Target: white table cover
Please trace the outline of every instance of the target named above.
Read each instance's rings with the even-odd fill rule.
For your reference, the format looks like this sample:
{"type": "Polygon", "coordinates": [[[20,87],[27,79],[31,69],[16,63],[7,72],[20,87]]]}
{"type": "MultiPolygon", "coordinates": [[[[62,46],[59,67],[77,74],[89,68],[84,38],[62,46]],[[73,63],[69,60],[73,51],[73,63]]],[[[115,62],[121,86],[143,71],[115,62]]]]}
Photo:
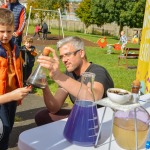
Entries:
{"type": "MultiPolygon", "coordinates": [[[[27,130],[21,133],[19,137],[18,146],[19,150],[108,150],[110,133],[111,125],[112,121],[112,116],[113,112],[111,108],[107,107],[103,123],[102,127],[101,140],[100,138],[99,145],[101,145],[97,148],[91,147],[86,147],[75,145],[71,143],[70,143],[64,138],[63,133],[64,128],[67,119],[65,119],[48,124],[42,126],[27,130]]],[[[112,135],[111,150],[121,150],[123,149],[119,147],[115,141],[113,136],[112,135]]],[[[104,109],[104,107],[103,107],[99,109],[98,110],[98,115],[100,120],[101,120],[104,109]]],[[[150,103],[148,103],[144,102],[144,103],[139,104],[142,105],[150,112],[150,103]]],[[[144,101],[149,99],[150,97],[150,95],[146,95],[146,96],[141,97],[144,101]]],[[[144,150],[144,146],[143,145],[143,150],[144,150]]]]}

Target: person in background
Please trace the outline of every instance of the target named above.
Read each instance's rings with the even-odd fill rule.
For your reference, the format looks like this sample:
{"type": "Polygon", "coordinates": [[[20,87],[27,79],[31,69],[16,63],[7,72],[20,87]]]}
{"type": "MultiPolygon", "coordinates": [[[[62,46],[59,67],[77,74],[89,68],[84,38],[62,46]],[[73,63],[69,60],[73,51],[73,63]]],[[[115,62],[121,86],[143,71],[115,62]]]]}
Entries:
{"type": "Polygon", "coordinates": [[[24,44],[21,48],[22,53],[22,57],[24,61],[23,68],[23,82],[25,87],[26,85],[26,81],[30,75],[32,71],[33,65],[34,67],[35,57],[37,56],[37,52],[35,46],[31,45],[33,44],[33,38],[30,36],[24,36],[23,39],[23,44],[24,44]]]}
{"type": "Polygon", "coordinates": [[[3,123],[4,133],[1,140],[0,141],[0,150],[7,150],[8,148],[9,136],[11,132],[14,123],[15,115],[17,104],[20,104],[20,100],[19,102],[15,101],[23,98],[29,93],[30,89],[26,88],[27,87],[23,88],[22,81],[22,61],[19,48],[18,49],[18,45],[16,45],[12,39],[12,37],[14,30],[14,16],[13,12],[7,9],[1,8],[0,9],[0,75],[0,118],[2,119],[3,123]]]}
{"type": "Polygon", "coordinates": [[[106,92],[108,88],[113,88],[114,86],[113,80],[105,68],[101,66],[88,61],[87,59],[86,52],[84,45],[84,42],[78,37],[67,37],[57,42],[57,47],[59,51],[59,57],[56,54],[55,50],[50,47],[45,47],[48,49],[52,52],[53,57],[45,56],[39,56],[37,60],[40,64],[42,66],[46,68],[49,72],[49,77],[53,80],[58,84],[58,88],[55,94],[52,93],[47,85],[45,89],[43,89],[43,93],[44,101],[46,105],[46,109],[40,111],[36,113],[35,117],[35,121],[38,126],[65,118],[69,115],[71,110],[65,109],[62,108],[63,105],[68,95],[69,95],[70,99],[74,105],[74,103],[79,90],[81,83],[81,77],[82,73],[86,72],[90,72],[95,73],[96,77],[94,82],[93,89],[95,100],[98,100],[103,98],[107,96],[106,92]],[[66,71],[65,73],[61,72],[59,66],[60,64],[59,58],[62,62],[65,66],[66,67],[66,71]]]}
{"type": "Polygon", "coordinates": [[[135,31],[133,38],[138,38],[138,31],[135,31]]]}
{"type": "Polygon", "coordinates": [[[7,8],[13,12],[15,19],[14,25],[15,25],[14,31],[13,34],[13,39],[18,46],[21,46],[22,38],[23,31],[25,27],[26,21],[26,12],[25,7],[21,4],[20,4],[18,0],[6,0],[5,4],[4,4],[0,7],[5,8],[7,8]]]}
{"type": "Polygon", "coordinates": [[[48,26],[45,21],[42,25],[41,29],[42,33],[42,37],[44,40],[47,39],[48,27],[48,26]]]}
{"type": "Polygon", "coordinates": [[[128,41],[127,42],[127,38],[124,31],[120,31],[122,32],[119,34],[121,34],[120,39],[118,43],[119,45],[120,41],[122,43],[121,47],[121,51],[124,56],[124,50],[128,41]]]}
{"type": "Polygon", "coordinates": [[[35,31],[33,37],[33,39],[36,35],[37,33],[38,35],[38,39],[36,40],[40,40],[40,30],[41,32],[40,24],[37,24],[35,27],[35,31]]]}

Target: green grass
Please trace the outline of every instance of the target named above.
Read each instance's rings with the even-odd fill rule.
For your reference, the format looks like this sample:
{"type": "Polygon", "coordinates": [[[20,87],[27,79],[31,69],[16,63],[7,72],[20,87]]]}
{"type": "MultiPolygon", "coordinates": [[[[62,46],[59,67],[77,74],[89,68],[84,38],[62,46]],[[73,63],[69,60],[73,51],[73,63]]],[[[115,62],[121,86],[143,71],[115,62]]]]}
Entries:
{"type": "MultiPolygon", "coordinates": [[[[88,61],[98,64],[106,68],[110,74],[114,82],[116,88],[122,88],[130,91],[132,81],[135,80],[136,76],[136,69],[127,69],[123,66],[118,66],[118,56],[120,53],[120,51],[114,51],[113,50],[114,54],[106,54],[107,50],[107,47],[103,48],[103,49],[99,47],[86,47],[86,51],[88,59],[88,61]]],[[[67,36],[78,36],[85,39],[96,43],[97,41],[101,36],[98,35],[86,34],[76,32],[72,32],[64,31],[64,35],[67,36]]],[[[47,76],[48,82],[51,90],[54,94],[57,89],[57,85],[47,76]]],[[[113,44],[118,42],[119,40],[114,37],[106,37],[108,44],[113,44]]],[[[127,46],[128,47],[139,47],[139,45],[137,44],[128,43],[127,46]]],[[[127,60],[130,62],[128,63],[133,65],[133,64],[137,65],[137,61],[139,60],[135,60],[131,59],[133,60],[127,60]]],[[[58,35],[58,30],[54,29],[52,29],[51,31],[53,35],[54,34],[58,35]]],[[[39,95],[42,95],[42,91],[40,89],[36,89],[36,93],[39,95]]],[[[32,28],[30,27],[29,29],[29,33],[33,33],[33,26],[32,28]]],[[[66,70],[65,69],[63,65],[61,64],[60,66],[62,71],[66,70]]],[[[56,47],[54,46],[53,46],[54,48],[56,47]]]]}

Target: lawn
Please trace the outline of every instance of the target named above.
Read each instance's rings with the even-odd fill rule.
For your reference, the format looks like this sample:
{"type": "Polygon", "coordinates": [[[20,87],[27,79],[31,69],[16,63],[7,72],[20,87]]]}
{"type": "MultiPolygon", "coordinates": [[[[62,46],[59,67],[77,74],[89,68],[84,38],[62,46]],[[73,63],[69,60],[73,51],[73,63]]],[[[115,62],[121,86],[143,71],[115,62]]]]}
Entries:
{"type": "MultiPolygon", "coordinates": [[[[131,89],[131,84],[134,79],[135,81],[136,75],[136,69],[127,69],[123,66],[118,66],[118,56],[120,53],[120,51],[115,51],[113,50],[114,53],[112,54],[107,54],[107,47],[103,48],[97,47],[86,47],[86,51],[88,59],[88,60],[92,62],[100,65],[106,68],[110,74],[114,82],[116,88],[122,88],[130,91],[131,89]]],[[[72,32],[64,31],[64,35],[67,36],[78,36],[85,39],[96,43],[97,41],[101,36],[97,35],[87,34],[85,34],[77,32],[72,32]]],[[[50,88],[53,93],[56,91],[57,87],[57,86],[48,76],[48,81],[50,88]]],[[[118,42],[119,41],[116,37],[112,37],[106,36],[107,41],[109,44],[113,44],[118,42]]],[[[128,47],[139,47],[139,45],[137,44],[128,43],[127,46],[128,47]]],[[[133,60],[129,60],[130,65],[131,64],[135,64],[137,65],[138,60],[134,59],[136,60],[131,59],[133,60]]],[[[54,34],[58,35],[58,30],[54,29],[52,29],[51,31],[53,35],[54,34]]],[[[37,94],[42,95],[42,91],[40,89],[36,89],[37,94]]],[[[31,28],[30,26],[29,31],[29,33],[33,33],[33,27],[31,28]]],[[[61,63],[61,70],[64,71],[65,69],[63,65],[61,63]]],[[[55,48],[55,45],[52,46],[55,48]]]]}

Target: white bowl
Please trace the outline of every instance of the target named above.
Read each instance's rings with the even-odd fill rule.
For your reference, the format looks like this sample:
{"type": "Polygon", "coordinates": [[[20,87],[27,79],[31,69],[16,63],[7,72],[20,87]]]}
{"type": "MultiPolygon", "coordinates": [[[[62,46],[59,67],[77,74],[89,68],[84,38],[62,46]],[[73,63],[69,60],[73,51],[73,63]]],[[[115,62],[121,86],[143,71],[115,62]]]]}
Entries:
{"type": "Polygon", "coordinates": [[[130,101],[132,97],[132,93],[126,90],[118,88],[109,88],[107,91],[107,95],[109,99],[113,102],[120,104],[124,104],[130,101]]]}

